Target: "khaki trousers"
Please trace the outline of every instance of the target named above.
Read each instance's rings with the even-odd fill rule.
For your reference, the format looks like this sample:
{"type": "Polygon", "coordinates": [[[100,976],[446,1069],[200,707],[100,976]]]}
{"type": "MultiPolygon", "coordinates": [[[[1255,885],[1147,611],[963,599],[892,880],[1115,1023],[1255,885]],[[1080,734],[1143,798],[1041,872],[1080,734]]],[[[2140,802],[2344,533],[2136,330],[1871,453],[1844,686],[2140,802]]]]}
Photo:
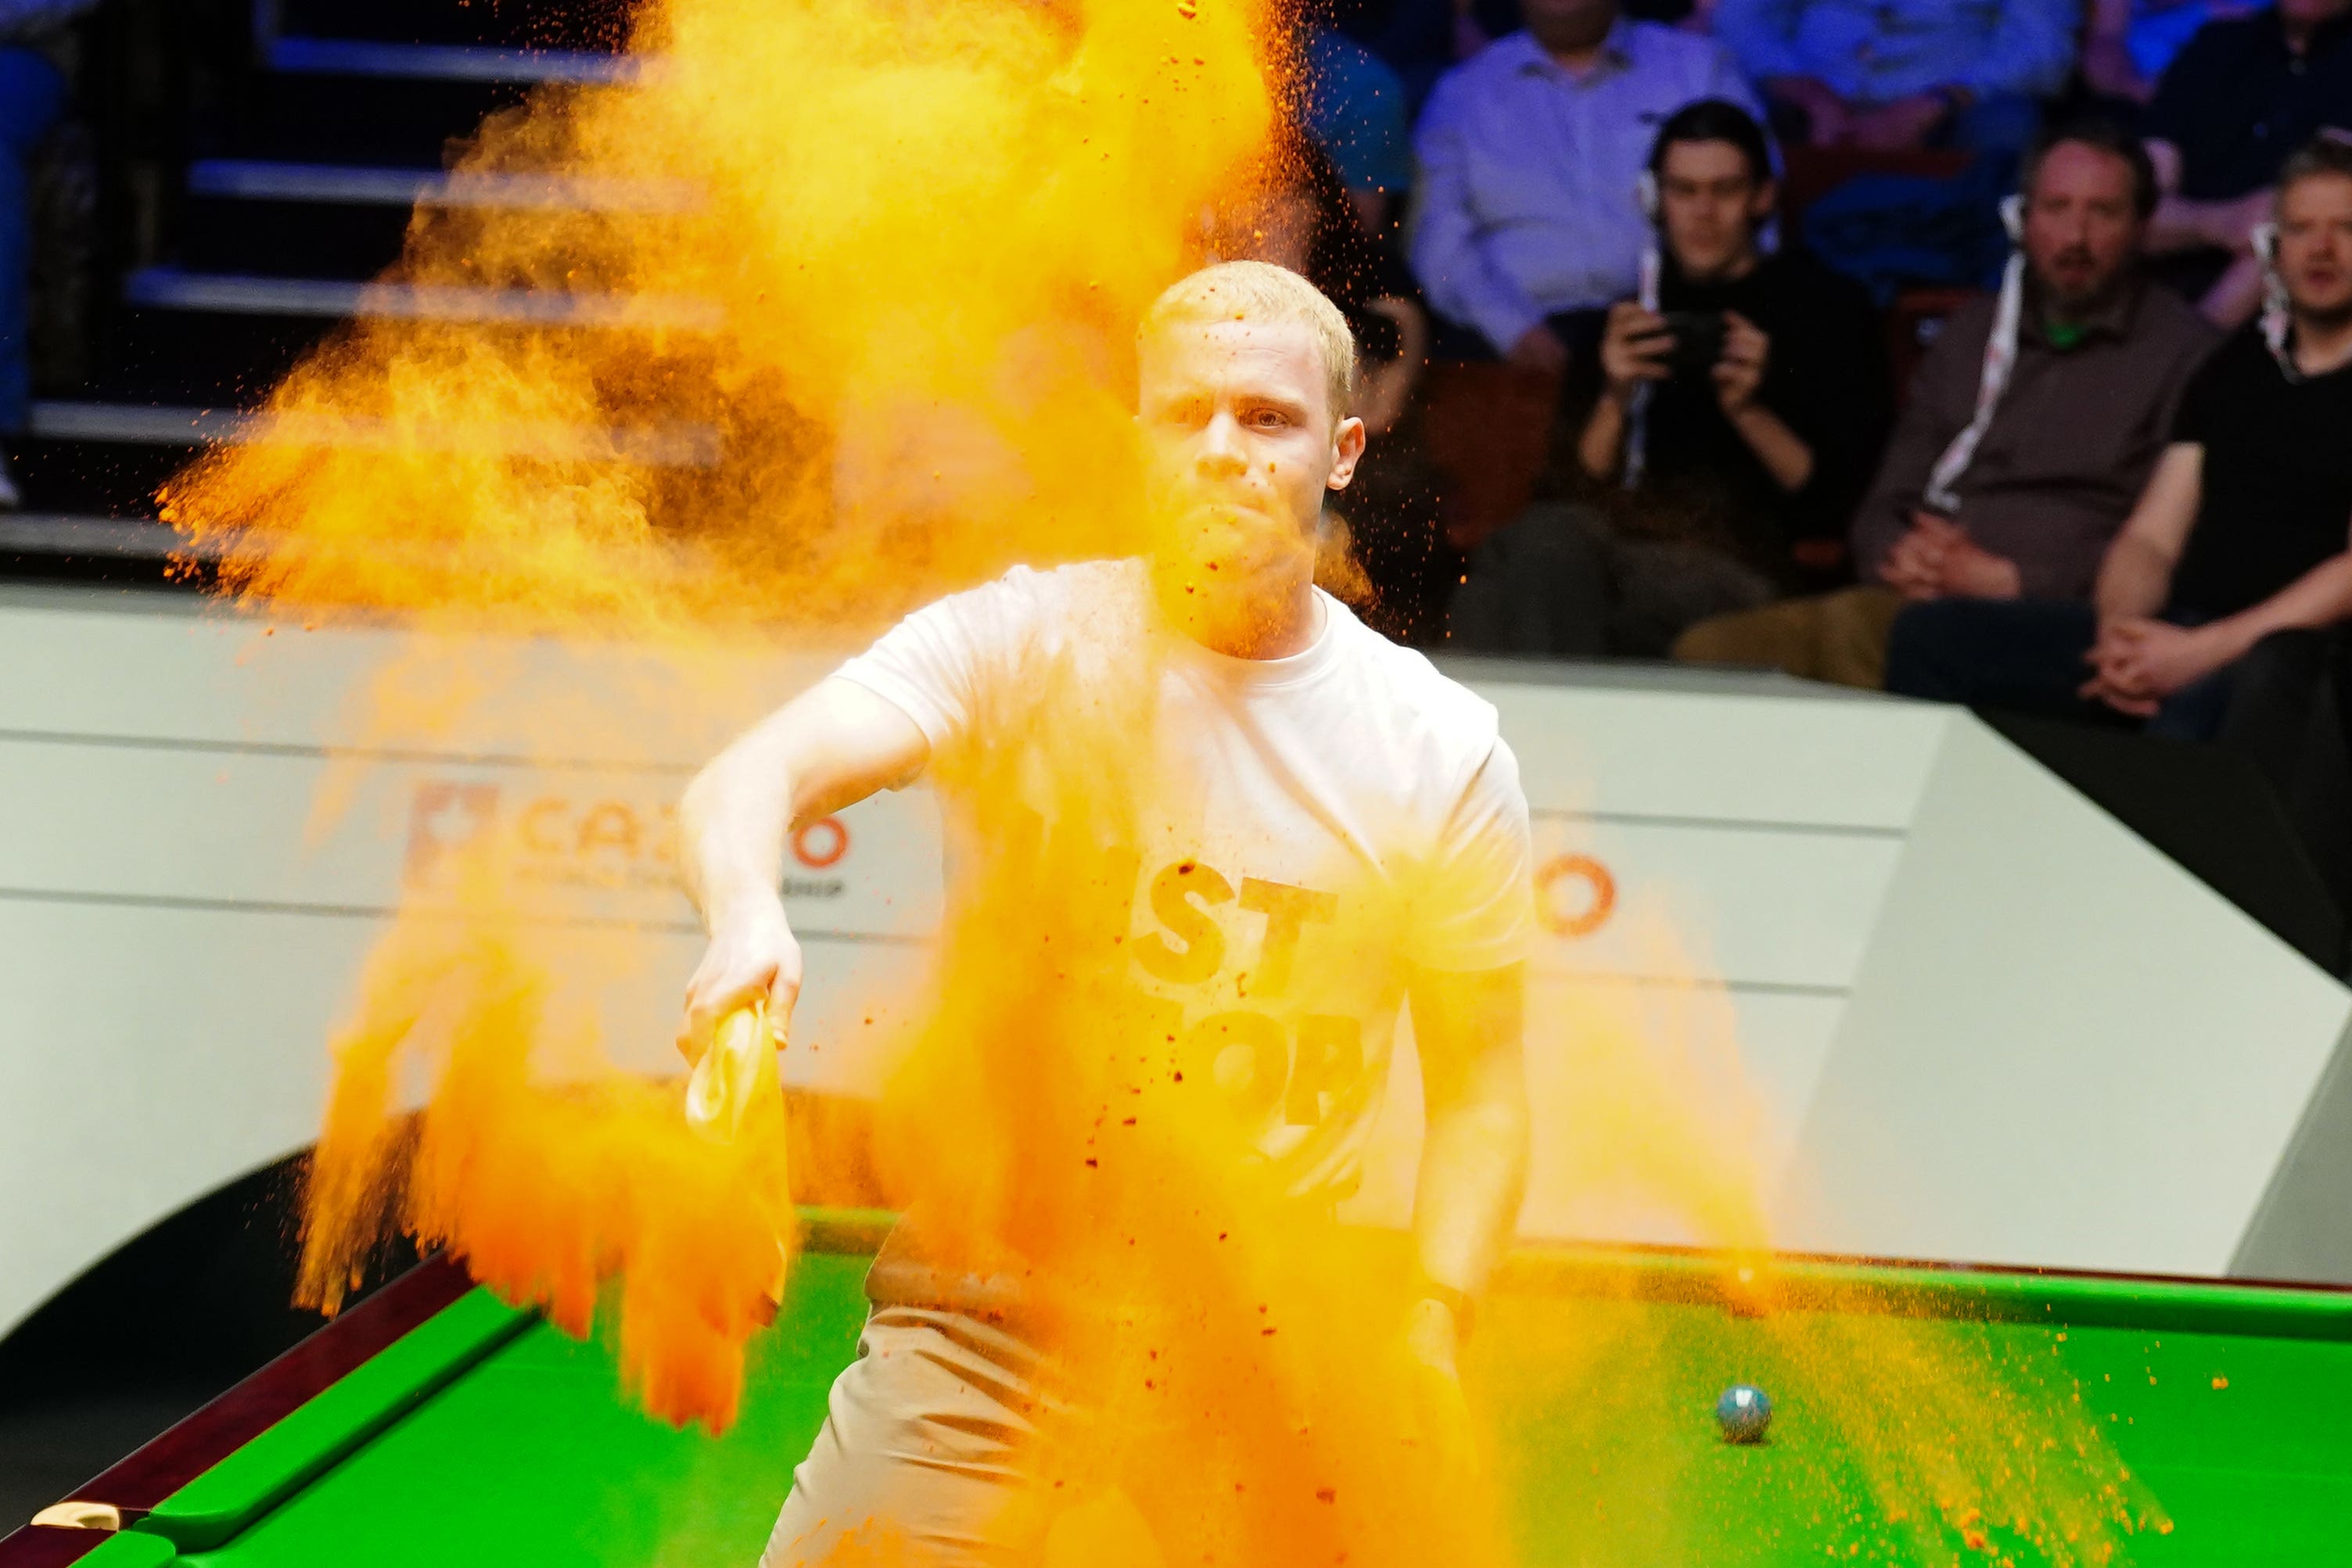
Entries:
{"type": "Polygon", "coordinates": [[[1872,689],[1883,689],[1890,629],[1905,601],[1895,591],[1884,586],[1865,585],[1708,618],[1690,627],[1672,644],[1673,658],[1685,662],[1767,666],[1806,679],[1872,689]]]}
{"type": "Polygon", "coordinates": [[[835,1562],[907,1568],[1007,1568],[1031,1560],[1043,1535],[1029,1482],[1036,1415],[1049,1406],[1039,1352],[1003,1330],[958,1312],[877,1305],[861,1336],[858,1356],[832,1386],[827,1420],[795,1478],[761,1562],[761,1568],[814,1568],[835,1562]]]}

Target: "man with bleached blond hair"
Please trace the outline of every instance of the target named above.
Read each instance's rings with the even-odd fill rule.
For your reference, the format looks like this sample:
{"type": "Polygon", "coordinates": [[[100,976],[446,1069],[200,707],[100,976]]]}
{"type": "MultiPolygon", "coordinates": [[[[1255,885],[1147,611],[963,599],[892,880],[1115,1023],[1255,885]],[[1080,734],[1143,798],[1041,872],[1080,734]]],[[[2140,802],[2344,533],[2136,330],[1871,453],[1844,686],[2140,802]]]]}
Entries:
{"type": "MultiPolygon", "coordinates": [[[[950,845],[985,856],[1003,843],[969,831],[974,758],[999,761],[1050,727],[1008,720],[1025,701],[1070,702],[1070,688],[1030,680],[1040,664],[1083,664],[1099,644],[1138,651],[1150,734],[1115,786],[1139,803],[1118,853],[1118,962],[1179,1032],[1226,1028],[1250,1036],[1246,1081],[1200,1073],[1243,1105],[1251,1145],[1286,1195],[1324,1209],[1351,1189],[1385,1082],[1399,1007],[1409,997],[1428,1117],[1413,1229],[1417,1284],[1398,1336],[1423,1368],[1450,1382],[1458,1343],[1513,1224],[1524,1182],[1528,1115],[1521,1062],[1523,951],[1531,925],[1528,808],[1492,706],[1367,628],[1313,581],[1326,496],[1348,486],[1366,440],[1353,414],[1354,343],[1338,308],[1295,273],[1236,261],[1179,280],[1150,308],[1139,333],[1139,425],[1151,546],[1146,556],[1012,572],[927,607],[730,745],[692,782],[680,808],[682,865],[711,941],[688,987],[680,1048],[696,1056],[728,1012],[754,1001],[784,1018],[800,989],[803,962],[779,894],[783,846],[793,825],[929,773],[940,790],[950,845]],[[1348,903],[1412,882],[1382,982],[1308,1013],[1283,990],[1349,917],[1348,903]]],[[[1034,1550],[1039,1511],[1013,1498],[1034,1479],[1022,1459],[1053,1352],[1029,1331],[1018,1268],[975,1280],[926,1248],[919,1211],[894,1235],[866,1282],[871,1309],[857,1359],[835,1385],[826,1426],[800,1468],[763,1560],[772,1568],[820,1561],[868,1524],[895,1532],[921,1563],[1004,1563],[1034,1550]]],[[[1049,778],[1040,809],[1099,795],[1105,780],[1049,778]]]]}

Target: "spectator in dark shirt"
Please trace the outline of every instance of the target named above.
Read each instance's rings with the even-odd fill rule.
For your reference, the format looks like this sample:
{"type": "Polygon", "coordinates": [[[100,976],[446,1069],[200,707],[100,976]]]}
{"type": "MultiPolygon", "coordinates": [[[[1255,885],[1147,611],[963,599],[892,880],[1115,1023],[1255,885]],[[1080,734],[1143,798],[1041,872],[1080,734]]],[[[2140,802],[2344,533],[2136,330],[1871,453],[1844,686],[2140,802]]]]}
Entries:
{"type": "MultiPolygon", "coordinates": [[[[2263,688],[2281,669],[2312,670],[2311,633],[2352,617],[2352,145],[2322,139],[2294,157],[2280,174],[2276,268],[2284,303],[2273,319],[2240,329],[2199,374],[2184,399],[2164,457],[2100,569],[2095,602],[1936,603],[1908,608],[1895,623],[1888,688],[1914,695],[2060,713],[2123,715],[2178,738],[2221,737],[2250,699],[2300,731],[2309,709],[2276,703],[2263,688]]],[[[2273,737],[2247,737],[2262,752],[2282,751],[2273,737]]]]}
{"type": "Polygon", "coordinates": [[[2214,332],[2184,301],[2137,277],[2140,236],[2156,193],[2144,149],[2112,122],[2085,120],[2053,129],[2027,155],[2020,247],[1999,298],[1978,301],[1953,315],[1926,358],[1872,489],[1854,516],[1850,534],[1863,586],[1701,622],[1675,643],[1677,658],[1771,665],[1815,678],[1874,687],[1883,678],[1887,629],[1906,599],[2082,598],[2100,559],[2163,448],[2181,390],[2211,346],[2214,332]]]}
{"type": "Polygon", "coordinates": [[[1675,635],[1700,617],[1761,602],[1790,579],[1792,542],[1835,538],[1859,494],[1878,444],[1887,397],[1875,320],[1864,291],[1800,252],[1766,254],[1759,243],[1777,194],[1763,128],[1736,103],[1710,99],[1682,109],[1662,126],[1651,160],[1658,244],[1643,298],[1613,305],[1596,365],[1570,391],[1572,460],[1595,504],[1542,505],[1482,546],[1454,605],[1453,642],[1474,649],[1529,653],[1663,654],[1675,635]]]}
{"type": "Polygon", "coordinates": [[[2226,327],[2240,324],[2254,314],[2261,296],[2261,265],[2252,253],[2251,234],[2273,205],[2271,186],[2285,156],[2324,128],[2352,128],[2352,0],[2280,0],[2273,11],[2208,24],[2166,69],[2143,126],[2165,195],[2149,231],[2151,252],[2174,258],[2164,267],[2167,279],[2200,299],[2208,316],[2226,327]]]}
{"type": "Polygon", "coordinates": [[[1791,141],[1888,149],[1948,146],[2019,155],[2033,132],[2036,99],[2063,89],[2074,60],[2077,0],[1985,0],[1962,5],[1950,0],[1720,0],[1714,12],[1713,27],[1774,105],[1774,126],[1791,141]]]}

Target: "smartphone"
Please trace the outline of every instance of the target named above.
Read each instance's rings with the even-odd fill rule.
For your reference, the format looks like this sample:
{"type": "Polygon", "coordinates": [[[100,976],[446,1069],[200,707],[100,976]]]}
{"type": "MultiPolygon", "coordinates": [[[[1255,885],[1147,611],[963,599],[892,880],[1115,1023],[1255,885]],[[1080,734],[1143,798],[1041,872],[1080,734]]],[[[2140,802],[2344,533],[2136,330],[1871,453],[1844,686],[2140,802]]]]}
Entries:
{"type": "Polygon", "coordinates": [[[1673,342],[1666,362],[1673,377],[1705,376],[1721,358],[1727,334],[1727,323],[1721,312],[1670,310],[1663,313],[1666,331],[1672,335],[1673,342]]]}

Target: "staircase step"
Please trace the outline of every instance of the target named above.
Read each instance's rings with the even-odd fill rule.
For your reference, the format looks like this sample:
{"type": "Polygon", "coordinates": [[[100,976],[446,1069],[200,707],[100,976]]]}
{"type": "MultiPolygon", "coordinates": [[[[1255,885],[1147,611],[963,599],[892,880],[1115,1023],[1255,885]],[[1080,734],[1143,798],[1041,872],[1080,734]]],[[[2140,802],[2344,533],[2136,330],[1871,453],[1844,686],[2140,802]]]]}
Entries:
{"type": "Polygon", "coordinates": [[[100,517],[152,519],[155,514],[154,495],[160,486],[200,455],[203,446],[184,441],[180,445],[132,444],[49,439],[33,433],[12,441],[11,468],[26,502],[40,508],[100,517]]]}
{"type": "Polygon", "coordinates": [[[715,426],[695,423],[646,427],[597,428],[549,421],[497,424],[401,424],[375,416],[317,414],[272,416],[252,410],[40,400],[30,407],[29,434],[54,442],[184,447],[283,442],[348,448],[483,453],[558,461],[614,460],[663,467],[709,468],[718,463],[719,437],[715,426]]]}
{"type": "Polygon", "coordinates": [[[634,6],[621,0],[552,5],[544,0],[280,0],[280,23],[288,32],[320,37],[490,45],[516,47],[610,49],[619,46],[634,6]]]}
{"type": "Polygon", "coordinates": [[[409,207],[419,205],[677,213],[694,210],[699,204],[698,193],[688,182],[583,175],[456,172],[436,170],[211,158],[191,164],[186,185],[194,195],[293,203],[409,207]]]}
{"type": "Polygon", "coordinates": [[[520,212],[586,210],[660,215],[690,212],[699,204],[698,193],[686,182],[524,174],[462,174],[415,169],[209,159],[191,166],[180,254],[187,270],[278,277],[373,278],[398,258],[412,209],[495,209],[520,212]]]}
{"type": "Polygon", "coordinates": [[[162,560],[179,547],[173,529],[152,517],[142,520],[59,513],[0,513],[0,555],[27,552],[48,554],[81,554],[125,559],[162,560]]]}
{"type": "Polygon", "coordinates": [[[154,493],[162,484],[207,447],[276,439],[338,448],[479,453],[555,461],[623,461],[652,468],[708,469],[719,462],[720,437],[714,426],[690,423],[622,428],[600,428],[554,423],[396,427],[377,418],[321,416],[271,419],[246,410],[90,402],[36,402],[26,435],[16,441],[15,472],[27,497],[43,507],[110,517],[152,516],[154,493]]]}
{"type": "Polygon", "coordinates": [[[234,315],[286,318],[374,318],[587,328],[636,328],[691,332],[714,332],[723,324],[723,310],[715,301],[675,296],[567,293],[496,287],[360,282],[197,272],[168,265],[141,268],[125,282],[124,298],[131,306],[234,315]]]}
{"type": "Polygon", "coordinates": [[[270,42],[262,55],[267,68],[279,74],[510,83],[629,84],[638,79],[650,65],[645,57],[601,50],[521,48],[469,44],[408,43],[361,38],[281,37],[270,42]]]}

